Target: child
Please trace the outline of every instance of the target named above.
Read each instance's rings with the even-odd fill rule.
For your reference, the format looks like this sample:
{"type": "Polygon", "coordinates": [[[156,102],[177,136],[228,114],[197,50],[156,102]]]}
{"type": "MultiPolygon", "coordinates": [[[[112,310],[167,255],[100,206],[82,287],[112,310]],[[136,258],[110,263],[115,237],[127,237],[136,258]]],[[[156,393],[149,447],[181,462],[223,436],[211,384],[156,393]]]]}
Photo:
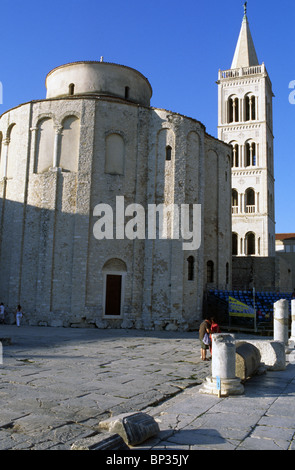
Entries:
{"type": "Polygon", "coordinates": [[[212,353],[212,334],[216,333],[220,333],[220,328],[216,321],[215,317],[211,317],[211,320],[210,337],[211,340],[209,348],[211,355],[212,353]]]}

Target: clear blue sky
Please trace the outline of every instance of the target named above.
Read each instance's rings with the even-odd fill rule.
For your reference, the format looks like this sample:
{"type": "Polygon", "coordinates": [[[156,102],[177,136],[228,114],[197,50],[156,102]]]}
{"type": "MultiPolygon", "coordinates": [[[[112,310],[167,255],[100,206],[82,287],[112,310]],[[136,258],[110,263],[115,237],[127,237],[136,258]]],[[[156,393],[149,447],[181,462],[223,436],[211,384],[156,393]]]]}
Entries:
{"type": "MultiPolygon", "coordinates": [[[[0,33],[1,55],[0,78],[3,88],[3,102],[0,106],[0,113],[27,101],[46,98],[45,77],[51,69],[65,63],[82,60],[99,60],[102,55],[105,61],[119,63],[137,69],[149,79],[153,89],[152,106],[168,109],[200,120],[206,127],[209,134],[217,137],[217,84],[218,70],[230,68],[243,16],[243,0],[145,0],[52,0],[48,2],[33,0],[1,0],[1,24],[0,33]]],[[[265,63],[273,85],[274,97],[275,175],[277,232],[295,232],[294,200],[295,174],[295,106],[289,103],[289,82],[295,79],[294,53],[295,0],[248,0],[248,18],[259,61],[265,63]]]]}

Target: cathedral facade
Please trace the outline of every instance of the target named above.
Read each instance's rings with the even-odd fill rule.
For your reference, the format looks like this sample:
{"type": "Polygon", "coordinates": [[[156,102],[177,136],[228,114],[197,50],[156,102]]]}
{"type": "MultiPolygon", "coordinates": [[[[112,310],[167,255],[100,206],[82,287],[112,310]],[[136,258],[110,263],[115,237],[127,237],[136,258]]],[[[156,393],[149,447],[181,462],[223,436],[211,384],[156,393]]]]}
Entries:
{"type": "Polygon", "coordinates": [[[188,329],[196,327],[201,320],[203,295],[207,287],[230,288],[232,263],[231,231],[231,146],[208,135],[203,124],[197,120],[177,113],[149,106],[153,90],[144,75],[131,68],[101,61],[97,62],[79,62],[63,65],[51,71],[46,78],[47,98],[23,104],[4,113],[0,119],[1,158],[0,163],[0,183],[1,199],[0,216],[1,244],[0,297],[11,316],[17,304],[22,304],[27,324],[55,326],[90,326],[102,328],[188,329]],[[154,232],[148,227],[150,207],[166,210],[166,236],[161,236],[162,220],[158,213],[154,232]]]}

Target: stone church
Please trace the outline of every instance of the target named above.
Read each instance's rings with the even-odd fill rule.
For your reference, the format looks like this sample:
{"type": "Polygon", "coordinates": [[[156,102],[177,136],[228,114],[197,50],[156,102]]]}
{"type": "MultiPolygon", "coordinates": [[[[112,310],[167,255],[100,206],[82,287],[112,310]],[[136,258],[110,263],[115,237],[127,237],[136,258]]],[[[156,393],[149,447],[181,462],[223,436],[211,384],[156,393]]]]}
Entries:
{"type": "Polygon", "coordinates": [[[65,326],[94,326],[102,328],[186,329],[196,327],[202,315],[203,293],[208,283],[223,289],[230,286],[231,260],[231,215],[229,210],[231,199],[231,146],[208,135],[203,124],[195,119],[150,106],[152,90],[149,80],[132,68],[102,61],[95,62],[79,62],[62,65],[49,72],[46,78],[47,98],[23,104],[4,113],[0,120],[1,156],[0,173],[1,209],[1,245],[0,298],[11,313],[20,302],[25,314],[24,321],[32,325],[65,326]],[[159,237],[162,221],[158,217],[155,237],[149,236],[147,226],[143,234],[136,230],[126,236],[130,216],[142,209],[148,219],[147,211],[150,206],[172,208],[165,219],[168,227],[166,237],[159,237]],[[104,237],[102,228],[98,237],[96,228],[103,218],[102,207],[112,211],[114,227],[112,234],[104,237]],[[191,244],[176,223],[182,223],[182,207],[187,208],[188,232],[193,233],[192,223],[199,241],[197,245],[191,244]],[[197,222],[193,218],[195,207],[199,208],[197,222]],[[177,237],[169,228],[176,226],[177,237]]]}

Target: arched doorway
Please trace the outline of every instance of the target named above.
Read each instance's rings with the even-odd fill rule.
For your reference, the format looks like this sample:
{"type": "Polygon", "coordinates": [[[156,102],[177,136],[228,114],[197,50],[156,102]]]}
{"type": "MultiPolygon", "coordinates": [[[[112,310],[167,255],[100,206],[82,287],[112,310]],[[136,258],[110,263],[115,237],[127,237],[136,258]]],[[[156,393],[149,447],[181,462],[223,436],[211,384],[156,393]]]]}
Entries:
{"type": "Polygon", "coordinates": [[[121,260],[116,258],[113,258],[105,263],[102,270],[104,278],[104,285],[103,308],[103,315],[106,317],[118,317],[122,316],[123,312],[124,299],[125,285],[125,277],[127,272],[127,268],[125,263],[121,260]]]}

